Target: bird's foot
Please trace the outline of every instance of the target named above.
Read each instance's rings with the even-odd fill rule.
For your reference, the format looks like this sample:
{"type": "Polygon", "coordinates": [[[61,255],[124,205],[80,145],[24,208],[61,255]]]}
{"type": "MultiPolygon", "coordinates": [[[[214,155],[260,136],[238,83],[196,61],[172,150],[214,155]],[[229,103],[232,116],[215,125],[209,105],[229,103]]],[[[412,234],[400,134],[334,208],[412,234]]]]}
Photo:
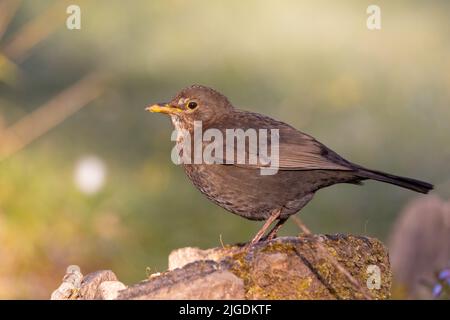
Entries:
{"type": "MultiPolygon", "coordinates": [[[[254,246],[256,243],[260,242],[264,235],[267,230],[274,221],[280,217],[281,213],[281,209],[276,209],[278,210],[273,211],[271,215],[266,221],[262,228],[261,228],[255,236],[245,247],[247,249],[250,247],[254,246]]],[[[276,232],[278,231],[279,227],[277,229],[277,227],[282,220],[280,220],[274,228],[269,232],[268,237],[271,236],[271,235],[275,228],[275,235],[273,236],[276,236],[276,232]]]]}
{"type": "Polygon", "coordinates": [[[277,236],[278,231],[280,230],[282,226],[287,220],[287,218],[283,219],[280,219],[277,223],[267,235],[260,240],[263,241],[270,241],[276,238],[277,236]]]}

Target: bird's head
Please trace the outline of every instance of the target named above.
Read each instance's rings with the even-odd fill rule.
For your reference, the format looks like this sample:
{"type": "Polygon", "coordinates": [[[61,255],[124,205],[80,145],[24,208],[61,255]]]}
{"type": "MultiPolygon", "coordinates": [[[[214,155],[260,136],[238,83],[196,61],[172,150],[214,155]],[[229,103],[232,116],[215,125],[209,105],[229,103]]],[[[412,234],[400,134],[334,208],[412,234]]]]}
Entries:
{"type": "Polygon", "coordinates": [[[166,103],[162,103],[154,104],[146,108],[147,111],[167,114],[170,115],[175,126],[180,123],[183,124],[183,128],[192,128],[194,121],[201,121],[206,126],[211,124],[233,109],[232,105],[226,97],[220,93],[208,87],[199,85],[193,85],[183,89],[170,101],[166,103]]]}

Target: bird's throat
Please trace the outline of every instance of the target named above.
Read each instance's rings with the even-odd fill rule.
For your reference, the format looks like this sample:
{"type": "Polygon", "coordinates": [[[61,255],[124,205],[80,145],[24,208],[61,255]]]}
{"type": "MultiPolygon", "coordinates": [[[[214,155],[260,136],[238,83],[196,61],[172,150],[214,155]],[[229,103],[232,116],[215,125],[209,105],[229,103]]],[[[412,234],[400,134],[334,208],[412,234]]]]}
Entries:
{"type": "Polygon", "coordinates": [[[171,115],[171,120],[173,125],[174,125],[176,132],[177,130],[177,135],[176,142],[182,142],[183,140],[183,130],[187,130],[187,129],[184,125],[183,121],[177,116],[173,115],[171,115]]]}

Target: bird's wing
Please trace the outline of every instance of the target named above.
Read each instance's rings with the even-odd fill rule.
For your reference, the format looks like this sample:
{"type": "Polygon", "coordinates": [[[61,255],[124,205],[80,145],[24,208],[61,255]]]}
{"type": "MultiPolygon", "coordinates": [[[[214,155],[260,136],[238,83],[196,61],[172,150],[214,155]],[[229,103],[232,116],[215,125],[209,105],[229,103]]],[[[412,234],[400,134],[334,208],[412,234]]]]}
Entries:
{"type": "MultiPolygon", "coordinates": [[[[225,129],[241,129],[245,131],[249,129],[268,129],[267,149],[268,159],[270,159],[271,142],[273,139],[270,134],[271,129],[279,129],[279,161],[278,166],[279,170],[314,170],[318,169],[325,170],[354,170],[351,163],[347,161],[312,137],[282,122],[260,114],[249,112],[240,111],[235,113],[231,117],[220,120],[220,130],[225,134],[225,129]]],[[[258,160],[262,159],[261,150],[250,148],[246,143],[245,152],[245,156],[247,160],[251,155],[257,156],[258,160]]],[[[242,167],[257,168],[268,167],[267,162],[259,162],[256,164],[234,164],[242,167]]],[[[237,151],[236,142],[234,148],[236,155],[237,151]]]]}

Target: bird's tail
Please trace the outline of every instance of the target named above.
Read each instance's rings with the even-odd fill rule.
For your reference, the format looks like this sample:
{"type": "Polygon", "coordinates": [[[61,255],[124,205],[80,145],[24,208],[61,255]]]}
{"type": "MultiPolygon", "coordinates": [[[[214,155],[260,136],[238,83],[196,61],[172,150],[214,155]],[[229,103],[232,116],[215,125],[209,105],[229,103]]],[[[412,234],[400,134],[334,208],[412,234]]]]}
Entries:
{"type": "Polygon", "coordinates": [[[398,176],[386,173],[380,171],[372,170],[364,168],[357,166],[359,170],[358,171],[358,176],[365,178],[371,179],[392,184],[408,189],[418,192],[426,194],[433,189],[433,185],[429,183],[411,178],[398,176]]]}

